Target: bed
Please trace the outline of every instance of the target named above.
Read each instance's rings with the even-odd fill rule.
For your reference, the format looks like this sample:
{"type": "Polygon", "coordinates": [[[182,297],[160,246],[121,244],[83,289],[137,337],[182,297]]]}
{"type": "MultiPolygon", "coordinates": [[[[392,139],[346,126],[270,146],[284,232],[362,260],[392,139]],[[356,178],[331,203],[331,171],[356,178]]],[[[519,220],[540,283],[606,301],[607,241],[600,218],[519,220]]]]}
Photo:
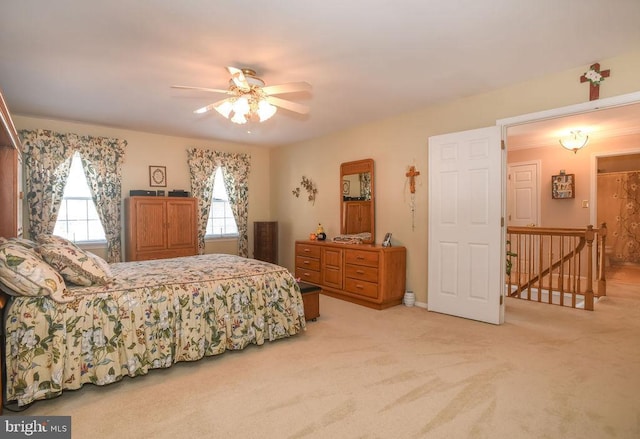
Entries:
{"type": "Polygon", "coordinates": [[[305,329],[303,302],[297,282],[285,268],[265,262],[229,255],[213,254],[170,259],[107,264],[90,254],[82,254],[81,259],[106,272],[106,277],[87,275],[83,282],[91,285],[73,285],[60,262],[43,256],[46,245],[37,244],[36,253],[54,270],[50,271],[37,260],[32,262],[47,274],[36,273],[34,267],[26,267],[27,276],[18,280],[26,282],[34,278],[61,275],[62,279],[47,279],[29,290],[6,276],[7,267],[14,264],[20,245],[6,242],[0,245],[0,283],[4,291],[11,294],[4,310],[6,385],[6,401],[25,406],[37,400],[56,397],[65,390],[78,389],[86,383],[105,385],[121,380],[125,376],[133,377],[147,374],[151,369],[166,368],[177,362],[193,361],[229,350],[237,350],[294,335],[305,329]],[[14,257],[7,259],[7,246],[14,257]],[[61,281],[65,286],[62,290],[55,284],[61,281]]]}

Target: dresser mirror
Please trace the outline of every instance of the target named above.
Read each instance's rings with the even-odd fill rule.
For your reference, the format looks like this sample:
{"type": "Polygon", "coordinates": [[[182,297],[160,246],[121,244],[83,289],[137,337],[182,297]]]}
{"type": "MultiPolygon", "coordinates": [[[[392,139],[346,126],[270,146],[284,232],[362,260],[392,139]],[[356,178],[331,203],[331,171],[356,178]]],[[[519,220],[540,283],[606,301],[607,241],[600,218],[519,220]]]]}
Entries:
{"type": "Polygon", "coordinates": [[[374,166],[373,158],[342,163],[340,168],[341,196],[341,235],[360,235],[363,243],[373,243],[375,239],[375,215],[374,166]]]}

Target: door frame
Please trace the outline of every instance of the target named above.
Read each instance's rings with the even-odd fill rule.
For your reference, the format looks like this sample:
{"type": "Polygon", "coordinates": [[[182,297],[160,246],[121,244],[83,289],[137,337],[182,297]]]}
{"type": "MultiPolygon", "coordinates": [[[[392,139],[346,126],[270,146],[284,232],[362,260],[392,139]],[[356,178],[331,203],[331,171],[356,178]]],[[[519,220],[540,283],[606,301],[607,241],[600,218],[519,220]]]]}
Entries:
{"type": "Polygon", "coordinates": [[[640,91],[631,93],[582,103],[531,113],[521,115],[497,120],[496,124],[501,127],[502,133],[502,138],[505,142],[506,148],[508,148],[507,139],[507,128],[512,126],[572,115],[595,111],[602,109],[631,104],[640,103],[640,91]]]}
{"type": "Polygon", "coordinates": [[[591,162],[590,173],[590,201],[591,199],[590,208],[590,223],[595,227],[599,227],[599,224],[596,224],[597,220],[597,192],[598,158],[634,154],[640,154],[640,148],[636,148],[623,150],[615,150],[597,153],[593,153],[590,158],[591,162]]]}

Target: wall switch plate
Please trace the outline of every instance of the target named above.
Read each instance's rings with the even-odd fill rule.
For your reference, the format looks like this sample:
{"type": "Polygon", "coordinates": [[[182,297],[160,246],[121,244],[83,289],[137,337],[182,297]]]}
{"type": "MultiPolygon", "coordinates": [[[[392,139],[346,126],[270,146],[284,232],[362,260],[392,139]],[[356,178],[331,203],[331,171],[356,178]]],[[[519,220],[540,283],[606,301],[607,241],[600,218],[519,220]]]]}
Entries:
{"type": "Polygon", "coordinates": [[[582,208],[588,208],[589,206],[589,201],[587,200],[582,200],[582,208]]]}

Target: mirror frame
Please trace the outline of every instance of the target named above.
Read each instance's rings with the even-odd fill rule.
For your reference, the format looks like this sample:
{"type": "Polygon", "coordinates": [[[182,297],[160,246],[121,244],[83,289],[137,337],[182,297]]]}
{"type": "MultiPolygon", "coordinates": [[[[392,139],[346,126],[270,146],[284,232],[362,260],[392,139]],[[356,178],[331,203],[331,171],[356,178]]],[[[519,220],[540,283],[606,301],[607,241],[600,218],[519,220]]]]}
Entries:
{"type": "Polygon", "coordinates": [[[370,207],[369,216],[370,214],[371,228],[371,239],[362,242],[371,244],[375,242],[375,186],[374,163],[374,159],[365,159],[361,160],[342,163],[340,167],[340,224],[341,234],[346,234],[345,203],[343,193],[343,181],[345,175],[358,174],[369,172],[371,173],[371,181],[370,186],[371,190],[370,207]]]}

